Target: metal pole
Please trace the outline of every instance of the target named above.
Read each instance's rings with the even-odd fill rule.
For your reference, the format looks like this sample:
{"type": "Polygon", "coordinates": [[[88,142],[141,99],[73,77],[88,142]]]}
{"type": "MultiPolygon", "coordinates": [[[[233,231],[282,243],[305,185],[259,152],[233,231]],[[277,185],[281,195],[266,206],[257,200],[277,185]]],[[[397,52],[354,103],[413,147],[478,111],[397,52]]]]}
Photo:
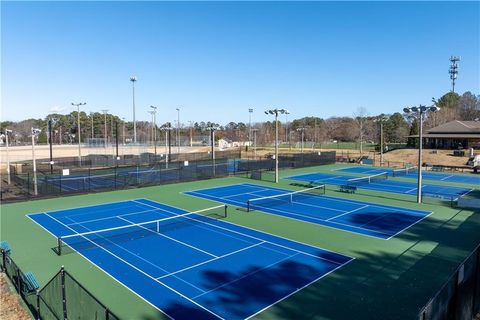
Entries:
{"type": "Polygon", "coordinates": [[[305,128],[302,128],[301,133],[301,152],[303,155],[304,151],[304,136],[305,128]]]}
{"type": "Polygon", "coordinates": [[[380,166],[383,166],[384,160],[383,152],[384,146],[383,129],[383,123],[381,120],[380,125],[380,135],[381,133],[380,140],[380,166]]]}
{"type": "Polygon", "coordinates": [[[253,108],[250,108],[249,111],[249,132],[248,139],[251,144],[252,140],[252,135],[251,137],[252,131],[251,120],[251,116],[253,112],[253,108]]]}
{"type": "Polygon", "coordinates": [[[115,121],[115,133],[116,149],[116,161],[118,167],[119,154],[118,151],[118,123],[119,122],[115,121]]]}
{"type": "Polygon", "coordinates": [[[256,161],[257,151],[257,130],[254,130],[254,158],[256,161]]]}
{"type": "Polygon", "coordinates": [[[50,171],[52,175],[53,173],[53,161],[52,142],[53,144],[52,137],[52,121],[51,117],[48,121],[49,138],[48,140],[49,144],[50,160],[50,171]]]}
{"type": "Polygon", "coordinates": [[[212,128],[211,133],[211,137],[212,143],[211,147],[212,149],[212,164],[213,176],[215,176],[215,157],[215,129],[212,128]]]}
{"type": "Polygon", "coordinates": [[[80,104],[77,104],[77,113],[78,131],[78,152],[79,162],[79,166],[81,166],[81,132],[80,115],[80,110],[79,108],[80,104]]]}
{"type": "Polygon", "coordinates": [[[193,123],[194,122],[190,121],[190,147],[193,147],[193,123]]]}
{"type": "Polygon", "coordinates": [[[10,167],[9,150],[9,139],[8,135],[10,130],[6,129],[5,131],[6,141],[6,149],[7,167],[7,183],[9,184],[11,183],[10,172],[10,167]]]}
{"type": "Polygon", "coordinates": [[[278,112],[275,112],[275,183],[278,183],[279,179],[278,167],[279,165],[278,152],[278,112]]]}
{"type": "Polygon", "coordinates": [[[154,150],[155,158],[156,160],[157,150],[157,144],[156,146],[157,138],[157,134],[156,117],[156,110],[155,108],[154,117],[154,150]]]}
{"type": "Polygon", "coordinates": [[[177,112],[177,152],[179,155],[180,151],[180,108],[176,108],[177,112]]]}
{"type": "Polygon", "coordinates": [[[80,113],[80,109],[79,107],[86,104],[85,102],[81,102],[79,103],[71,103],[72,106],[77,106],[77,125],[78,143],[78,150],[79,166],[81,166],[81,132],[80,113]]]}
{"type": "Polygon", "coordinates": [[[35,141],[34,143],[35,137],[35,132],[33,127],[31,128],[32,138],[32,151],[33,169],[33,176],[34,188],[34,192],[35,196],[38,195],[37,182],[36,167],[35,148],[34,149],[35,141]]]}
{"type": "Polygon", "coordinates": [[[136,122],[135,115],[135,85],[134,85],[137,80],[136,76],[132,76],[131,75],[130,80],[132,83],[132,90],[133,108],[133,117],[134,135],[134,144],[138,143],[137,142],[136,122]]]}
{"type": "Polygon", "coordinates": [[[123,145],[127,144],[126,143],[125,136],[125,118],[122,118],[123,122],[122,125],[123,123],[122,131],[123,145]]]}
{"type": "Polygon", "coordinates": [[[90,113],[91,117],[91,135],[92,141],[93,143],[94,135],[94,129],[93,116],[93,112],[90,113]]]}
{"type": "Polygon", "coordinates": [[[423,112],[419,110],[419,145],[418,166],[418,175],[417,196],[417,201],[420,205],[422,202],[422,163],[423,135],[423,112]]]}
{"type": "Polygon", "coordinates": [[[104,109],[106,110],[102,110],[104,113],[104,143],[105,155],[107,155],[107,114],[108,110],[104,109]]]}

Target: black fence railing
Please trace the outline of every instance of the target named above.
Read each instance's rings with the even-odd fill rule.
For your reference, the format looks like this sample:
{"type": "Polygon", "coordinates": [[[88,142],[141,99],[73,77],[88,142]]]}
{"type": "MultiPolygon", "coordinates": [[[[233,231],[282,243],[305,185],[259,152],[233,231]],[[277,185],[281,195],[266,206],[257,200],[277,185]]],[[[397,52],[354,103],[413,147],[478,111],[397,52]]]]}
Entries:
{"type": "Polygon", "coordinates": [[[460,265],[437,293],[428,302],[420,311],[418,319],[422,320],[445,319],[453,320],[468,319],[474,319],[480,312],[480,244],[460,265]]]}
{"type": "Polygon", "coordinates": [[[31,278],[18,267],[8,252],[1,250],[1,271],[5,273],[17,292],[22,298],[35,319],[40,320],[86,319],[109,320],[115,320],[120,318],[113,313],[71,275],[62,267],[57,273],[46,285],[41,288],[36,289],[32,288],[31,278]]]}
{"type": "MultiPolygon", "coordinates": [[[[23,199],[58,196],[68,194],[96,192],[167,184],[225,177],[233,175],[244,175],[255,179],[256,175],[251,173],[258,171],[270,171],[275,169],[275,160],[268,155],[261,159],[249,159],[229,158],[238,155],[234,153],[216,153],[215,159],[211,159],[211,155],[207,153],[200,154],[180,154],[169,161],[159,161],[145,165],[90,168],[76,168],[67,175],[60,169],[49,171],[37,171],[37,195],[35,195],[35,187],[33,173],[19,173],[13,169],[11,176],[12,180],[21,190],[16,199],[23,199]],[[197,159],[192,161],[187,159],[197,159]]],[[[331,152],[292,154],[279,155],[279,168],[297,168],[335,163],[335,151],[331,152]]],[[[8,201],[7,197],[2,200],[8,201]]]]}

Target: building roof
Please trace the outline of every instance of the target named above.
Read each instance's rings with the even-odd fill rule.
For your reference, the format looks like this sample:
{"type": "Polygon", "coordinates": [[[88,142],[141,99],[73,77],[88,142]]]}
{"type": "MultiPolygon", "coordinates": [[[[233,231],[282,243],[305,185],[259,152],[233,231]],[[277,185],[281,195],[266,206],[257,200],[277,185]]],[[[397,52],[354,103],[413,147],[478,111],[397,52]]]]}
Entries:
{"type": "Polygon", "coordinates": [[[456,137],[459,134],[480,134],[480,121],[463,121],[455,120],[450,122],[449,122],[433,128],[426,130],[428,134],[455,134],[456,137]]]}
{"type": "MultiPolygon", "coordinates": [[[[439,134],[435,133],[431,134],[427,133],[422,135],[423,138],[450,138],[469,139],[480,139],[480,133],[476,134],[472,133],[473,134],[456,134],[452,133],[448,134],[439,134]]],[[[409,135],[408,138],[418,138],[418,135],[409,135]]]]}

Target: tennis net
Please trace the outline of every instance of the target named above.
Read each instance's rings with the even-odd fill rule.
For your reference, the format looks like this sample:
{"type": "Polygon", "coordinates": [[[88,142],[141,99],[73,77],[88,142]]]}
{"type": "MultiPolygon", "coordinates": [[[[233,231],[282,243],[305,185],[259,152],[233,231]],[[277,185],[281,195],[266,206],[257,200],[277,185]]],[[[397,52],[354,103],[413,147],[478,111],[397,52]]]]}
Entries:
{"type": "Polygon", "coordinates": [[[299,202],[308,198],[316,197],[325,194],[325,185],[317,185],[317,186],[297,191],[285,193],[269,196],[252,199],[247,201],[247,212],[257,209],[273,207],[277,205],[281,205],[286,203],[290,203],[299,202]]]}
{"type": "Polygon", "coordinates": [[[159,233],[163,233],[185,227],[211,222],[216,219],[227,217],[227,205],[219,205],[217,206],[196,211],[143,222],[136,223],[131,221],[131,214],[125,218],[118,216],[113,218],[117,226],[94,230],[88,229],[80,224],[79,225],[87,231],[75,233],[58,237],[57,240],[56,251],[58,256],[73,251],[84,251],[88,249],[101,248],[105,248],[118,245],[122,243],[151,236],[159,233]],[[124,224],[118,225],[119,222],[124,224]]]}
{"type": "Polygon", "coordinates": [[[405,176],[409,174],[416,173],[418,173],[418,167],[416,166],[411,166],[413,167],[408,167],[406,168],[393,170],[393,176],[396,177],[401,176],[405,176]]]}
{"type": "Polygon", "coordinates": [[[389,177],[387,172],[383,172],[381,173],[365,177],[356,178],[350,179],[347,181],[347,185],[352,186],[358,186],[368,184],[379,181],[385,180],[389,177]]]}

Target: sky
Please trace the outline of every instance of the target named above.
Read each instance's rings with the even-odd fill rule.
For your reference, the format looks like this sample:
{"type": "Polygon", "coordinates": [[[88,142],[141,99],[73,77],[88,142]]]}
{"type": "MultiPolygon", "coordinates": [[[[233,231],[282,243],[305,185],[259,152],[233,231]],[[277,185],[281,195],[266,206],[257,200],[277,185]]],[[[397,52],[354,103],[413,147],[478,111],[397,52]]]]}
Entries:
{"type": "Polygon", "coordinates": [[[311,115],[326,118],[333,116],[351,116],[362,106],[371,115],[401,111],[404,107],[430,103],[432,97],[438,98],[452,88],[448,72],[451,55],[461,56],[456,92],[480,93],[480,2],[208,2],[1,2],[1,119],[17,121],[27,118],[43,118],[52,111],[67,113],[74,110],[70,103],[87,102],[82,111],[99,112],[103,109],[132,121],[132,83],[128,80],[132,74],[139,78],[135,85],[136,120],[150,120],[149,105],[158,107],[157,123],[174,122],[179,107],[181,124],[190,121],[212,121],[222,124],[249,121],[248,109],[253,107],[252,121],[272,120],[263,111],[273,108],[285,108],[290,111],[289,120],[311,115]]]}

